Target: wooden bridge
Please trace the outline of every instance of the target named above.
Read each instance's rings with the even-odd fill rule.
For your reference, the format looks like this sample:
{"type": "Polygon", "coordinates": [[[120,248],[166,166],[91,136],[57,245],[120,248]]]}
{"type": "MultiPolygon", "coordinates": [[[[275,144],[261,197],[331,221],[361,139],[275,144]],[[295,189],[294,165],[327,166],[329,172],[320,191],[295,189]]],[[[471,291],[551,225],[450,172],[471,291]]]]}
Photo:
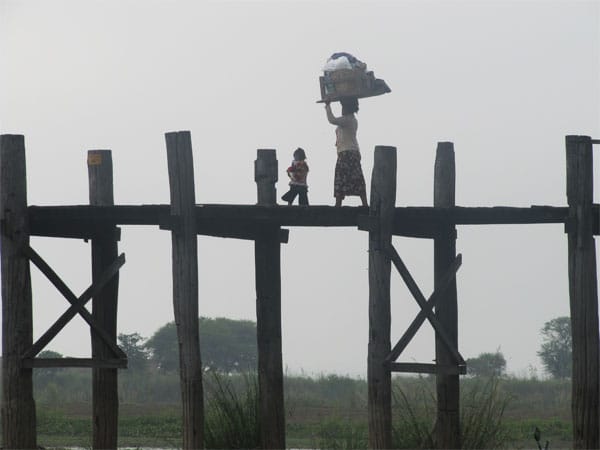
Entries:
{"type": "Polygon", "coordinates": [[[456,276],[463,259],[456,252],[456,225],[563,223],[568,236],[569,288],[573,341],[573,448],[599,448],[599,348],[597,283],[594,236],[599,234],[600,205],[593,204],[592,145],[599,142],[585,136],[566,136],[567,175],[567,206],[495,207],[461,207],[455,205],[454,145],[450,142],[438,143],[435,165],[433,207],[396,207],[396,148],[383,146],[375,147],[370,207],[276,206],[277,160],[275,150],[258,150],[255,165],[257,205],[199,205],[195,202],[192,150],[189,132],[166,133],[167,156],[171,197],[169,205],[113,205],[112,156],[109,150],[88,151],[90,205],[32,207],[27,204],[24,136],[17,135],[0,136],[0,200],[2,276],[3,358],[2,428],[4,448],[37,449],[35,410],[32,385],[32,369],[39,367],[90,367],[93,371],[93,448],[117,448],[117,368],[127,367],[127,357],[116,344],[118,273],[126,258],[117,251],[121,225],[154,225],[171,232],[173,252],[173,300],[179,340],[184,449],[203,447],[203,386],[198,334],[198,288],[197,235],[255,240],[258,364],[261,441],[263,448],[285,448],[285,425],[281,339],[280,245],[289,241],[289,230],[282,227],[354,227],[369,234],[369,312],[368,391],[369,448],[391,448],[391,372],[433,373],[437,375],[437,403],[436,445],[440,448],[460,448],[459,415],[459,375],[466,373],[466,365],[457,347],[458,323],[456,276]],[[92,252],[92,285],[77,297],[29,244],[30,235],[91,240],[92,252]],[[33,342],[32,303],[30,263],[36,265],[65,297],[71,306],[39,339],[33,342]],[[426,299],[392,245],[392,235],[434,239],[434,292],[426,299]],[[92,358],[43,359],[35,357],[77,313],[92,327],[92,358]],[[390,277],[393,264],[421,309],[408,329],[393,347],[390,336],[390,277]],[[404,348],[427,319],[436,332],[436,364],[397,362],[404,348]],[[92,299],[92,313],[84,306],[92,299]]]}

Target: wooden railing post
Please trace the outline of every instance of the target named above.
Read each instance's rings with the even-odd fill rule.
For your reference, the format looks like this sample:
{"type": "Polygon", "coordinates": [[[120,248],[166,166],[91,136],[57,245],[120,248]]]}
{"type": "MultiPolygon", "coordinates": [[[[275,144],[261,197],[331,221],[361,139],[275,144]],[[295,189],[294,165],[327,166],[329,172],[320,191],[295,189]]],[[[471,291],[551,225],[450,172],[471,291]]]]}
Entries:
{"type": "Polygon", "coordinates": [[[593,234],[593,159],[591,138],[587,136],[566,136],[567,178],[567,197],[569,208],[569,218],[567,222],[568,242],[569,290],[571,318],[573,371],[572,382],[573,449],[600,449],[599,428],[599,331],[596,263],[595,246],[593,234]]]}
{"type": "MultiPolygon", "coordinates": [[[[459,375],[437,373],[437,404],[436,447],[442,449],[458,449],[461,445],[459,417],[459,375]]],[[[434,174],[434,207],[455,207],[455,160],[453,142],[440,142],[437,147],[434,174]]],[[[456,256],[456,229],[453,224],[449,224],[434,240],[434,290],[438,289],[445,273],[455,260],[456,256]]],[[[454,278],[442,294],[444,298],[439,301],[435,309],[436,316],[443,327],[453,346],[457,349],[458,341],[457,295],[456,279],[454,278]]],[[[458,365],[436,332],[436,365],[458,365]]]]}
{"type": "Polygon", "coordinates": [[[2,422],[3,448],[18,449],[36,449],[36,416],[32,380],[32,368],[21,368],[21,355],[31,347],[33,338],[31,281],[29,261],[21,251],[22,247],[29,245],[29,235],[27,214],[26,167],[24,139],[23,135],[0,135],[0,241],[2,292],[2,371],[3,375],[1,412],[2,422]]]}
{"type": "MultiPolygon", "coordinates": [[[[92,371],[93,435],[92,444],[94,449],[116,449],[118,430],[118,374],[116,368],[102,368],[94,367],[92,371]]],[[[107,206],[114,205],[112,155],[110,150],[89,150],[87,157],[90,206],[107,206]]],[[[91,315],[115,343],[117,330],[117,310],[119,277],[118,272],[92,300],[93,310],[91,315]]],[[[92,283],[96,283],[98,279],[103,273],[118,257],[117,238],[117,227],[111,226],[103,230],[91,240],[92,276],[92,283]]],[[[114,357],[111,350],[92,329],[92,359],[106,359],[114,357]]]]}
{"type": "Polygon", "coordinates": [[[370,216],[378,218],[378,225],[369,231],[369,333],[368,356],[368,410],[369,448],[378,449],[387,449],[392,447],[391,436],[391,371],[384,361],[391,349],[390,336],[391,313],[390,304],[390,281],[391,263],[386,251],[391,244],[393,221],[396,196],[396,172],[397,160],[396,147],[376,146],[374,156],[374,165],[372,173],[370,203],[370,216]]]}
{"type": "Polygon", "coordinates": [[[166,141],[170,190],[172,229],[172,261],[174,313],[179,345],[180,377],[183,413],[183,449],[203,449],[204,419],[202,373],[199,340],[197,234],[196,230],[194,177],[191,138],[189,131],[165,133],[166,141]]]}
{"type": "MultiPolygon", "coordinates": [[[[255,265],[258,357],[259,405],[261,436],[261,447],[265,449],[285,449],[285,425],[281,328],[281,277],[279,226],[265,226],[255,240],[255,265]]],[[[257,184],[258,205],[276,205],[277,162],[275,149],[258,149],[255,164],[255,180],[257,184]]]]}

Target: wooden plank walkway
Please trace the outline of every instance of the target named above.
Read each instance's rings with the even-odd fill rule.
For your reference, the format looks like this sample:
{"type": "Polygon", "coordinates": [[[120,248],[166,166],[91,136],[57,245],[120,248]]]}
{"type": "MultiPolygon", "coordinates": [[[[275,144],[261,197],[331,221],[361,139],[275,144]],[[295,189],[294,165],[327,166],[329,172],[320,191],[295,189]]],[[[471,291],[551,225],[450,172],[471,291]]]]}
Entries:
{"type": "MultiPolygon", "coordinates": [[[[368,209],[363,207],[303,206],[278,206],[206,204],[196,205],[195,212],[199,234],[229,237],[235,237],[243,231],[256,229],[258,225],[333,227],[358,227],[368,229],[368,209]]],[[[170,213],[170,205],[127,205],[105,206],[74,205],[70,206],[28,206],[30,234],[36,236],[70,237],[87,239],[106,232],[108,227],[118,225],[155,225],[168,230],[178,225],[170,213]]],[[[394,217],[394,234],[403,236],[430,237],[435,235],[437,227],[444,225],[536,224],[567,223],[568,207],[541,206],[521,207],[465,207],[458,206],[449,208],[429,207],[396,207],[394,217]]],[[[600,205],[594,205],[595,217],[594,231],[597,235],[600,205]]]]}

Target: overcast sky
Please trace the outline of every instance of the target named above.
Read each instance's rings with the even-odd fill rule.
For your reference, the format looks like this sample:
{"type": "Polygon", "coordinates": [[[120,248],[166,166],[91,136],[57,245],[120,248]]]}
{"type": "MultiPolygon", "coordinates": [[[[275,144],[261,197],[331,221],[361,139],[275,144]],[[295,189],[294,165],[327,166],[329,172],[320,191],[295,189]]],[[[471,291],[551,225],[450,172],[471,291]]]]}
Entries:
{"type": "MultiPolygon", "coordinates": [[[[168,203],[169,195],[164,132],[190,129],[192,136],[197,203],[253,204],[257,196],[252,170],[257,148],[276,148],[279,162],[278,195],[286,192],[285,170],[296,146],[306,149],[309,167],[309,201],[333,206],[334,129],[327,121],[319,97],[318,77],[331,52],[352,52],[391,87],[393,93],[361,101],[358,136],[369,191],[375,145],[392,145],[398,148],[398,206],[432,206],[435,148],[438,141],[454,141],[456,153],[456,203],[463,206],[565,206],[565,134],[600,135],[600,1],[289,1],[63,0],[24,1],[2,0],[0,7],[0,133],[25,134],[28,177],[28,200],[30,205],[64,205],[88,203],[86,152],[90,149],[112,149],[116,204],[168,203]]],[[[506,356],[509,372],[526,377],[539,367],[540,328],[550,319],[568,314],[567,242],[561,225],[458,227],[457,251],[463,254],[463,265],[458,274],[459,350],[465,358],[500,349],[506,356]]],[[[282,252],[283,362],[289,373],[366,375],[368,332],[368,235],[355,229],[292,229],[282,252]]],[[[128,257],[120,278],[118,332],[149,336],[172,319],[170,234],[155,227],[123,227],[120,249],[128,257]]],[[[199,237],[199,309],[202,316],[255,320],[253,242],[199,237]]],[[[78,295],[90,284],[90,244],[75,240],[32,238],[32,245],[78,295]]],[[[430,241],[394,237],[395,246],[427,297],[432,291],[433,247],[430,241]]],[[[39,337],[67,307],[67,301],[32,267],[34,294],[34,336],[39,337]]],[[[392,274],[392,345],[397,341],[417,313],[417,306],[396,273],[392,274]]],[[[47,348],[72,356],[90,355],[89,330],[78,316],[47,348]]],[[[434,356],[433,332],[427,322],[399,360],[430,363],[434,356]]],[[[360,205],[356,197],[346,205],[360,205]]]]}

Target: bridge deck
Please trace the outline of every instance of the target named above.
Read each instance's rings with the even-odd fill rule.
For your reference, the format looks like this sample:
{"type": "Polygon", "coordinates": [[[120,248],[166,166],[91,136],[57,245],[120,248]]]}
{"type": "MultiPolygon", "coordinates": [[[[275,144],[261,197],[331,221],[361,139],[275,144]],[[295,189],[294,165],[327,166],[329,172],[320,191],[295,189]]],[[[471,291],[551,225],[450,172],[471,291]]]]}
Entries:
{"type": "MultiPolygon", "coordinates": [[[[246,230],[250,234],[258,232],[265,227],[357,227],[367,229],[373,225],[368,217],[369,209],[362,207],[337,207],[321,205],[311,206],[269,206],[247,205],[200,204],[195,207],[199,234],[232,237],[246,230]]],[[[155,225],[168,230],[176,226],[178,218],[170,216],[170,205],[126,205],[106,206],[72,205],[68,206],[29,206],[30,235],[43,236],[89,238],[111,226],[126,225],[155,225]]],[[[451,225],[522,224],[567,223],[568,207],[541,206],[521,207],[456,207],[447,208],[427,207],[396,207],[395,212],[394,234],[417,237],[434,237],[437,229],[451,225]]],[[[600,206],[594,205],[597,218],[600,206]]]]}

